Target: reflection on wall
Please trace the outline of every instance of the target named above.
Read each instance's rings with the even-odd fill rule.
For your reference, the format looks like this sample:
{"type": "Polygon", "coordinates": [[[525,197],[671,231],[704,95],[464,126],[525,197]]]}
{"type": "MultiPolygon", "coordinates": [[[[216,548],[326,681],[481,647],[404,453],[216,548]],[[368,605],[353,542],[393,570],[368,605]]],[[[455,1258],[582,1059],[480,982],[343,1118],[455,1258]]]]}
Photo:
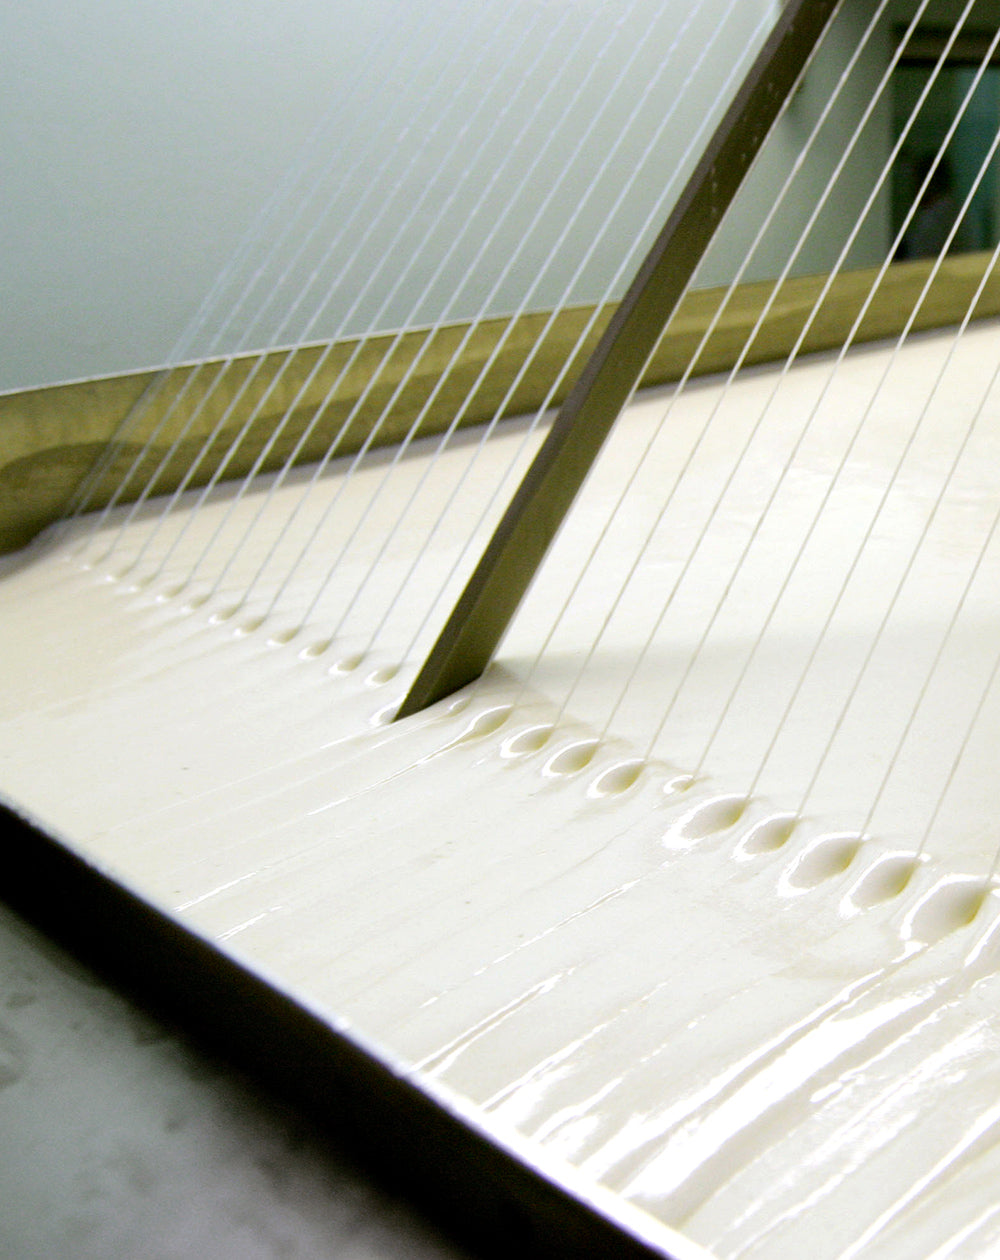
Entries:
{"type": "Polygon", "coordinates": [[[903,233],[897,256],[906,259],[934,257],[945,247],[952,253],[994,248],[998,239],[998,164],[991,152],[1000,123],[1000,68],[990,65],[976,82],[976,70],[971,66],[947,65],[935,76],[930,65],[901,65],[894,74],[893,109],[894,134],[900,137],[913,110],[918,110],[893,172],[892,197],[893,238],[903,233]],[[961,114],[949,140],[948,133],[957,114],[961,114]]]}

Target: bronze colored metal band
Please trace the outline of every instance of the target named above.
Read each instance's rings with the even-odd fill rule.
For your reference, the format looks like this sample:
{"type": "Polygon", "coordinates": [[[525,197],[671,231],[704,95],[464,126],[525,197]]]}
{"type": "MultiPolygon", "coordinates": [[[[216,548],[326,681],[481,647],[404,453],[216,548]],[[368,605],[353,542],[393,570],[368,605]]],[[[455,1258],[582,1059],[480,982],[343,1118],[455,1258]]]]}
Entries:
{"type": "Polygon", "coordinates": [[[713,235],[835,10],[840,0],[793,0],[784,10],[592,356],[559,413],[546,440],[529,469],[444,628],[398,712],[398,719],[415,713],[479,677],[488,664],[617,417],[640,380],[647,363],[713,235]]]}
{"type": "MultiPolygon", "coordinates": [[[[617,308],[609,304],[504,318],[404,332],[394,355],[384,353],[396,334],[336,342],[299,347],[271,407],[260,407],[259,400],[287,353],[265,352],[255,383],[205,453],[203,445],[261,355],[195,362],[161,372],[141,371],[0,394],[0,555],[24,547],[40,530],[62,518],[75,495],[91,511],[103,508],[113,495],[125,505],[147,489],[148,469],[160,468],[152,493],[171,494],[196,458],[203,460],[191,487],[205,485],[252,410],[260,412],[226,473],[242,477],[270,443],[261,471],[279,471],[309,425],[313,435],[300,445],[296,463],[320,461],[336,440],[340,457],[352,456],[365,441],[376,447],[396,444],[422,411],[421,437],[443,434],[461,408],[460,426],[480,425],[497,417],[534,413],[547,402],[560,406],[617,308]],[[289,416],[288,406],[321,355],[327,363],[289,416]],[[199,374],[210,380],[222,369],[211,398],[188,379],[199,374]],[[178,431],[187,424],[188,434],[171,459],[165,456],[178,431]],[[128,486],[121,482],[145,446],[146,450],[128,486]],[[173,422],[158,429],[165,410],[173,405],[173,422]],[[344,375],[343,364],[353,357],[358,369],[344,375]],[[277,443],[271,438],[278,423],[284,430],[277,443]],[[341,437],[347,414],[357,417],[341,437]],[[188,387],[183,402],[174,407],[179,391],[188,387]]],[[[881,267],[827,276],[785,278],[776,293],[773,280],[686,292],[639,383],[646,388],[679,380],[690,369],[694,375],[727,372],[740,357],[746,365],[782,360],[797,346],[801,355],[840,347],[850,331],[855,344],[899,335],[911,318],[913,331],[959,324],[978,290],[975,319],[1000,317],[1000,281],[989,251],[891,264],[871,291],[881,267]]]]}

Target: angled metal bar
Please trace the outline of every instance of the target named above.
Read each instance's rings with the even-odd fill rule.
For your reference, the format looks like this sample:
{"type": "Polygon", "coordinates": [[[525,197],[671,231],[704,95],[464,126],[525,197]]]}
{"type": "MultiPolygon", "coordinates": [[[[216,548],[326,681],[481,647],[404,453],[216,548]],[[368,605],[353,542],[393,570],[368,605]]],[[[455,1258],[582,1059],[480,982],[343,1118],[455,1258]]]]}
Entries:
{"type": "Polygon", "coordinates": [[[786,6],[594,352],[563,406],[396,716],[410,716],[475,679],[484,671],[623,406],[627,402],[722,218],[841,0],[792,0],[786,6]]]}

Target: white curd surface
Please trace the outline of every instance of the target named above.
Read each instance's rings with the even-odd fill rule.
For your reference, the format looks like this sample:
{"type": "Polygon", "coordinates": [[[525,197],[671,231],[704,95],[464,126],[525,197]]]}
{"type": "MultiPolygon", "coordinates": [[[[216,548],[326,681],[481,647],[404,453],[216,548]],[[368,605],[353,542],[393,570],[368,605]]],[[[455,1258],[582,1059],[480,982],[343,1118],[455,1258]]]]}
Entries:
{"type": "MultiPolygon", "coordinates": [[[[361,517],[384,460],[346,483],[339,468],[313,493],[296,530],[333,494],[338,506],[274,609],[269,575],[240,603],[253,563],[232,541],[260,498],[217,495],[197,512],[161,570],[173,523],[131,564],[155,526],[149,506],[107,557],[114,522],[78,522],[10,561],[0,584],[0,643],[7,668],[0,725],[0,783],[114,874],[292,993],[352,1027],[494,1127],[665,1225],[720,1257],[985,1256],[1000,1246],[995,1186],[1000,1166],[1000,900],[993,877],[1000,799],[995,763],[1000,709],[990,690],[1000,641],[999,559],[992,542],[1000,437],[993,380],[998,330],[986,323],[954,345],[948,334],[862,351],[830,382],[833,359],[749,374],[732,390],[708,380],[682,396],[631,484],[631,471],[669,403],[669,392],[643,398],[623,419],[485,681],[428,712],[395,726],[388,721],[434,632],[428,602],[463,551],[506,458],[521,448],[519,427],[493,440],[423,554],[432,504],[467,464],[474,443],[456,447],[427,475],[427,450],[409,454],[366,519],[361,517]],[[350,529],[336,515],[363,523],[334,582],[310,605],[324,563],[350,529]],[[218,554],[235,557],[216,589],[209,559],[181,590],[183,575],[222,520],[218,554]],[[419,491],[405,527],[390,536],[390,515],[419,491]],[[607,508],[627,485],[626,508],[601,538],[607,508]],[[566,614],[537,662],[555,612],[577,583],[566,614]],[[622,601],[610,598],[651,534],[622,601]],[[418,554],[417,578],[385,609],[418,554]],[[377,570],[355,598],[366,555],[377,570]]],[[[281,488],[254,531],[263,539],[296,500],[298,476],[281,488]]]]}

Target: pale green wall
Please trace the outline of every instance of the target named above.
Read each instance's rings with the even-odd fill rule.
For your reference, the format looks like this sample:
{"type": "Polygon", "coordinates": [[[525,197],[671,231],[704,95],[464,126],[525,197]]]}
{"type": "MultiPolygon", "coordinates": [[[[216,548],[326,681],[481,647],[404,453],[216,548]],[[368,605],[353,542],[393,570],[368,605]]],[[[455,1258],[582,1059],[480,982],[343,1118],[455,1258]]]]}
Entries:
{"type": "MultiPolygon", "coordinates": [[[[649,102],[630,125],[627,142],[602,176],[598,165],[645,85],[652,82],[693,0],[425,0],[369,0],[358,6],[319,0],[247,0],[216,6],[201,0],[114,0],[86,7],[63,0],[6,6],[0,43],[1,186],[0,388],[12,388],[166,362],[209,286],[339,89],[356,84],[330,118],[313,157],[332,164],[324,196],[341,186],[342,201],[313,240],[296,214],[295,194],[278,216],[292,242],[308,242],[297,263],[263,270],[252,299],[272,298],[259,317],[240,316],[220,338],[212,333],[242,278],[181,350],[186,356],[479,313],[603,297],[630,238],[643,248],[654,228],[639,233],[646,211],[695,161],[694,133],[711,116],[707,84],[719,81],[762,18],[776,12],[775,0],[737,0],[721,32],[718,17],[726,0],[708,0],[649,102]],[[485,190],[489,207],[516,191],[518,175],[545,145],[538,170],[553,180],[593,117],[578,173],[561,182],[542,216],[545,179],[494,227],[485,207],[464,231],[470,213],[485,190]],[[457,191],[430,246],[420,240],[429,205],[447,195],[432,191],[409,232],[398,231],[404,212],[418,204],[448,146],[451,124],[460,136],[450,167],[457,191]],[[359,205],[362,211],[346,236],[362,251],[319,318],[311,319],[309,302],[331,284],[319,239],[340,229],[359,205]],[[689,102],[642,161],[675,85],[711,44],[689,102]],[[403,127],[413,160],[405,176],[377,182],[388,136],[403,127]],[[600,217],[631,170],[640,173],[615,233],[599,239],[600,217]],[[412,86],[392,63],[392,36],[411,23],[401,42],[407,64],[425,68],[412,86]],[[621,101],[612,97],[619,49],[637,49],[621,101]],[[548,267],[544,259],[578,210],[562,260],[548,267]],[[506,55],[515,54],[501,93],[489,95],[490,77],[506,55]],[[484,128],[492,130],[491,166],[473,157],[484,128]],[[565,48],[576,44],[579,58],[572,72],[560,72],[565,48]],[[375,275],[375,287],[347,318],[365,277],[375,275]],[[535,118],[528,102],[549,83],[545,109],[535,118]],[[571,284],[576,261],[596,241],[592,260],[571,284]],[[462,42],[470,14],[484,32],[462,42]],[[537,216],[541,225],[524,248],[525,230],[537,216]],[[305,293],[293,319],[278,315],[305,293]],[[445,125],[428,133],[445,102],[445,125]],[[383,47],[364,52],[384,27],[383,47]],[[527,79],[525,94],[501,105],[527,79]],[[511,274],[486,298],[509,263],[511,274]]],[[[843,52],[833,51],[817,67],[780,128],[743,201],[739,224],[704,268],[706,282],[731,274],[757,207],[764,205],[821,104],[843,52]]],[[[850,179],[833,195],[828,223],[808,241],[795,269],[800,272],[827,267],[832,243],[857,212],[850,179]]],[[[866,227],[853,258],[860,264],[877,258],[886,230],[877,214],[866,227]]],[[[832,140],[795,195],[800,219],[835,150],[832,140]]],[[[786,229],[767,243],[750,274],[767,275],[781,266],[786,229]]],[[[866,95],[864,75],[832,131],[842,134],[866,95]]],[[[867,0],[850,0],[838,45],[845,48],[867,0]]],[[[862,146],[859,163],[869,164],[885,140],[879,120],[862,146]]]]}
{"type": "Polygon", "coordinates": [[[782,190],[796,159],[821,116],[856,48],[864,48],[782,203],[773,226],[762,241],[746,274],[746,279],[767,279],[781,274],[801,233],[806,232],[814,208],[822,198],[826,206],[795,252],[791,275],[826,273],[840,263],[845,270],[876,265],[884,259],[889,235],[889,188],[879,194],[865,216],[861,216],[891,145],[891,94],[883,84],[889,57],[889,27],[885,22],[866,35],[874,5],[863,2],[845,4],[804,83],[776,127],[698,278],[704,284],[727,281],[736,259],[742,258],[755,239],[757,228],[782,190]],[[833,178],[851,137],[855,137],[847,163],[833,178]],[[858,125],[872,105],[863,129],[858,125]]]}

